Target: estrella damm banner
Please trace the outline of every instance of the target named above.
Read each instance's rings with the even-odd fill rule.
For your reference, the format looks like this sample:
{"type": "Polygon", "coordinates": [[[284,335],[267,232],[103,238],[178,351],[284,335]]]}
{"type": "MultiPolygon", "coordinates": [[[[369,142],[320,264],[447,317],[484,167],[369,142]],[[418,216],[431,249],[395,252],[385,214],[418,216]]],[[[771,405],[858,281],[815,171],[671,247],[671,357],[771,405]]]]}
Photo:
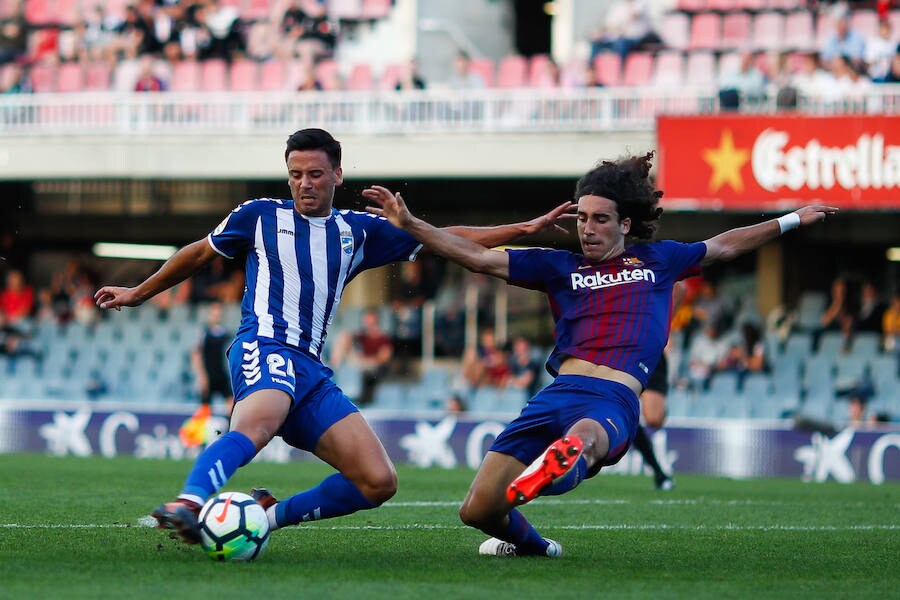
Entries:
{"type": "Polygon", "coordinates": [[[802,203],[817,201],[847,209],[876,210],[900,210],[900,116],[859,116],[851,115],[818,117],[797,115],[685,116],[660,116],[657,123],[658,187],[664,191],[663,205],[674,208],[724,210],[773,210],[793,208],[802,203]]]}

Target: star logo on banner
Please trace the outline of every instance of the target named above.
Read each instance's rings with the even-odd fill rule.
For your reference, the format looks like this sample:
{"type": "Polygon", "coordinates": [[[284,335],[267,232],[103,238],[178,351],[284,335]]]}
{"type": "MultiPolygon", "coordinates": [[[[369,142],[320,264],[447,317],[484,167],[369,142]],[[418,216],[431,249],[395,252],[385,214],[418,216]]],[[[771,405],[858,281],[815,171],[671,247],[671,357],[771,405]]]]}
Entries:
{"type": "Polygon", "coordinates": [[[829,438],[821,433],[812,434],[810,445],[798,447],[794,452],[794,459],[803,464],[803,481],[825,482],[829,476],[842,483],[850,483],[856,480],[854,469],[847,456],[847,452],[854,437],[855,432],[854,428],[846,428],[833,438],[829,438]]]}
{"type": "Polygon", "coordinates": [[[420,467],[426,467],[437,466],[445,468],[451,468],[457,466],[457,460],[453,450],[449,445],[451,435],[457,422],[451,415],[433,426],[426,422],[420,421],[415,424],[415,433],[402,436],[399,443],[402,448],[408,452],[410,462],[420,467]]]}
{"type": "Polygon", "coordinates": [[[722,132],[718,148],[705,149],[702,154],[704,160],[712,169],[712,174],[709,183],[709,192],[716,192],[725,185],[729,186],[736,192],[741,193],[744,188],[741,170],[749,159],[749,150],[741,149],[735,147],[731,129],[726,129],[722,132]]]}
{"type": "Polygon", "coordinates": [[[47,449],[50,454],[57,456],[64,456],[70,454],[83,457],[92,455],[92,448],[86,434],[86,429],[92,415],[91,411],[80,409],[72,415],[62,412],[54,412],[53,421],[40,426],[39,433],[47,442],[47,449]]]}

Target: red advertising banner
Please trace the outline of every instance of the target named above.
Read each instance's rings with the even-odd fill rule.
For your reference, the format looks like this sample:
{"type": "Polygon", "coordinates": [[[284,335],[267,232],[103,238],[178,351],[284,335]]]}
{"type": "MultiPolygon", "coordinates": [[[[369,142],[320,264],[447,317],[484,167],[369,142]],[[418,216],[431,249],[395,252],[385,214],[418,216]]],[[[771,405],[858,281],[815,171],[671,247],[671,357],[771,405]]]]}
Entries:
{"type": "Polygon", "coordinates": [[[657,125],[658,146],[658,187],[664,191],[663,205],[672,208],[721,210],[782,210],[817,201],[852,210],[900,210],[900,116],[852,116],[812,117],[796,115],[768,116],[733,116],[659,117],[657,125]]]}

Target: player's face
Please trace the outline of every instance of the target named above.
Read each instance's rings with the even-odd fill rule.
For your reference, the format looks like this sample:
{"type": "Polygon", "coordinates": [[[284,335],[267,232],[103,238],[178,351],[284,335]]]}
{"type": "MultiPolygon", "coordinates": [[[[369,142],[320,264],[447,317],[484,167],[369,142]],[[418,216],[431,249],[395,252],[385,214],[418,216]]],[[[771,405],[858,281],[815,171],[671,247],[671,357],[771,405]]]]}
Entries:
{"type": "Polygon", "coordinates": [[[613,257],[624,251],[625,235],[630,227],[630,218],[620,221],[615,202],[604,197],[593,195],[586,195],[579,198],[577,213],[577,230],[583,253],[586,259],[591,262],[599,262],[613,257]]]}
{"type": "Polygon", "coordinates": [[[287,164],[289,183],[294,204],[296,210],[306,216],[328,216],[331,212],[335,187],[342,184],[342,169],[339,167],[333,168],[327,155],[323,150],[294,150],[288,155],[287,164]]]}

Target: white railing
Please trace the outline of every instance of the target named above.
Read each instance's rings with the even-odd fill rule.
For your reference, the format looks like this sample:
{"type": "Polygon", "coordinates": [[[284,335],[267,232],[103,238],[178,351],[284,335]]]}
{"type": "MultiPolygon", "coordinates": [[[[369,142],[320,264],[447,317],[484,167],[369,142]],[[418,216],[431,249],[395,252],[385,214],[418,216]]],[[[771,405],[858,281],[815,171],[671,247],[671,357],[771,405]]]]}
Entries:
{"type": "MultiPolygon", "coordinates": [[[[716,89],[605,88],[601,89],[428,91],[408,92],[228,93],[100,93],[9,95],[0,97],[0,134],[10,135],[213,134],[252,132],[283,133],[286,129],[317,125],[350,134],[514,133],[587,132],[652,130],[657,114],[711,114],[719,111],[716,89]]],[[[800,98],[800,111],[814,114],[855,113],[897,113],[900,108],[900,84],[877,86],[863,98],[835,100],[800,98]]],[[[764,113],[776,110],[773,99],[745,108],[745,112],[764,113]]]]}

